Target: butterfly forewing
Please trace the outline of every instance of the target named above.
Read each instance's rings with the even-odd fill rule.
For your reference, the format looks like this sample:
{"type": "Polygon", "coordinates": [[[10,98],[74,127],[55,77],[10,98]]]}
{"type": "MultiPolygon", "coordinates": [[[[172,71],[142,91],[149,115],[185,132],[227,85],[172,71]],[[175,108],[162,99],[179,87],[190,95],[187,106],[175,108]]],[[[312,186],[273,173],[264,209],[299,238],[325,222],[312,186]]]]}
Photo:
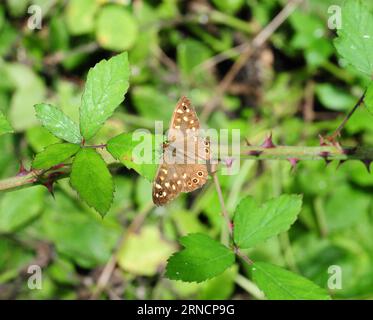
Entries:
{"type": "Polygon", "coordinates": [[[168,135],[168,141],[163,150],[163,163],[159,166],[153,186],[153,202],[157,205],[163,205],[174,199],[180,192],[190,192],[203,186],[207,182],[208,172],[206,162],[209,158],[210,154],[210,146],[208,141],[199,136],[199,132],[200,124],[195,111],[190,102],[186,97],[182,97],[176,105],[172,118],[168,135]]]}

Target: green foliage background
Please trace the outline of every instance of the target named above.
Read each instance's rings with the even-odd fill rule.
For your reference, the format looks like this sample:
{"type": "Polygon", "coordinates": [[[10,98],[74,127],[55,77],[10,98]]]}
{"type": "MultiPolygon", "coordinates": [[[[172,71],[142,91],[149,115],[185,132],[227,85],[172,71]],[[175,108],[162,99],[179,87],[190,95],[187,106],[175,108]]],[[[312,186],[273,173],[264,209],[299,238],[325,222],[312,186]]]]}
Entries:
{"type": "MultiPolygon", "coordinates": [[[[330,292],[333,298],[373,298],[373,211],[371,198],[373,179],[361,162],[349,161],[344,164],[300,161],[294,173],[287,161],[249,161],[241,162],[240,174],[220,177],[227,208],[244,227],[233,236],[253,261],[260,261],[249,267],[239,261],[218,276],[208,281],[187,283],[164,278],[167,259],[183,245],[184,249],[171,257],[167,275],[174,280],[184,258],[198,262],[216,251],[225,254],[223,265],[230,266],[234,261],[233,254],[217,242],[226,236],[217,194],[211,182],[201,190],[181,197],[166,207],[154,208],[151,199],[151,183],[135,172],[119,165],[114,168],[115,192],[111,207],[104,219],[79,198],[67,179],[58,180],[53,199],[43,185],[0,194],[0,299],[85,299],[93,296],[105,265],[115,258],[117,265],[105,288],[96,298],[151,299],[197,298],[201,299],[264,298],[257,285],[272,299],[283,298],[275,286],[294,283],[293,298],[312,292],[324,298],[318,287],[327,288],[328,268],[335,264],[343,269],[342,289],[330,292]],[[296,221],[288,231],[288,225],[295,220],[297,212],[284,209],[285,226],[273,216],[265,236],[247,239],[245,228],[262,226],[260,204],[283,193],[303,194],[303,205],[296,221]],[[27,285],[27,266],[31,264],[40,264],[43,270],[43,290],[28,290],[27,285]],[[195,240],[205,245],[199,253],[187,248],[195,240]],[[247,195],[246,201],[252,217],[236,206],[247,195]],[[296,273],[310,280],[300,287],[296,273]],[[266,276],[269,269],[278,283],[272,284],[266,276]],[[285,232],[275,237],[271,227],[285,232]],[[294,272],[285,273],[273,264],[294,272]]],[[[235,56],[207,70],[202,68],[212,57],[250,39],[280,11],[285,0],[139,1],[132,5],[120,1],[68,0],[8,0],[0,6],[0,178],[17,175],[20,159],[27,167],[44,168],[51,165],[42,153],[35,158],[35,154],[64,139],[72,143],[80,142],[82,138],[71,122],[79,123],[79,104],[88,102],[96,88],[84,88],[89,69],[102,60],[127,50],[131,69],[130,86],[124,102],[101,128],[80,123],[87,137],[93,137],[92,144],[104,143],[114,137],[110,147],[129,144],[127,133],[139,128],[153,129],[153,120],[169,121],[175,103],[182,94],[187,94],[199,113],[213,96],[219,82],[235,61],[235,56]],[[43,112],[53,110],[55,119],[61,117],[61,109],[70,119],[65,121],[69,127],[57,138],[38,122],[34,107],[36,103],[39,119],[43,124],[43,112]],[[28,7],[32,4],[40,5],[43,15],[42,30],[30,30],[28,7]]],[[[351,29],[339,31],[334,45],[335,31],[327,29],[328,8],[343,1],[311,0],[302,4],[272,36],[267,44],[247,62],[207,122],[208,127],[237,129],[254,144],[260,144],[271,131],[276,143],[292,145],[318,145],[318,135],[330,132],[336,128],[347,111],[352,108],[368,83],[372,68],[372,44],[356,51],[347,45],[354,34],[364,31],[373,36],[372,20],[358,26],[345,17],[351,29]]],[[[343,145],[371,145],[373,141],[372,117],[366,108],[360,108],[348,123],[342,137],[343,145]]],[[[89,173],[83,190],[91,194],[98,191],[95,206],[105,213],[108,205],[100,199],[111,187],[110,178],[103,169],[97,181],[102,181],[102,190],[92,189],[89,173]]],[[[78,171],[88,170],[83,161],[94,150],[86,149],[76,155],[78,171]]],[[[75,145],[66,145],[58,154],[63,161],[77,152],[75,145]]],[[[105,100],[108,115],[94,121],[104,122],[120,101],[112,100],[105,100]]],[[[110,90],[124,90],[129,84],[120,82],[123,75],[119,74],[110,90]]],[[[204,279],[220,267],[212,265],[205,270],[204,279]]],[[[112,157],[104,150],[97,150],[105,160],[112,157]]],[[[150,178],[153,168],[143,168],[145,177],[150,178]]],[[[102,157],[96,156],[95,167],[102,167],[102,157]]],[[[372,1],[362,1],[369,10],[373,10],[372,1]]]]}

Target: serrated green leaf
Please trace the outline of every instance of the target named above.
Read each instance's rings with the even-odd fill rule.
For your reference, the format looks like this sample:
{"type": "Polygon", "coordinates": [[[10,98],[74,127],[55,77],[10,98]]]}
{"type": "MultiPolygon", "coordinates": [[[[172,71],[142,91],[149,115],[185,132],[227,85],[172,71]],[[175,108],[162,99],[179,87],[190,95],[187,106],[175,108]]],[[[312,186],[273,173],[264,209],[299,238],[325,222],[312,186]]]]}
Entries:
{"type": "Polygon", "coordinates": [[[68,117],[59,109],[49,104],[42,103],[35,105],[36,115],[41,122],[44,127],[54,135],[59,138],[75,144],[80,144],[82,140],[77,124],[68,117]]]}
{"type": "Polygon", "coordinates": [[[107,144],[107,149],[114,158],[118,160],[128,168],[133,169],[148,180],[152,182],[158,166],[155,162],[158,152],[156,148],[157,143],[156,143],[154,135],[150,134],[143,134],[139,135],[139,139],[136,138],[136,133],[124,133],[109,140],[107,144]]]}
{"type": "Polygon", "coordinates": [[[126,10],[123,6],[113,4],[104,7],[100,12],[97,19],[96,34],[97,41],[102,47],[109,50],[120,51],[127,50],[133,46],[138,36],[138,27],[137,22],[130,12],[126,10]],[[123,30],[123,32],[118,32],[118,30],[123,30]]]}
{"type": "Polygon", "coordinates": [[[80,130],[86,141],[94,136],[106,120],[111,116],[113,112],[123,100],[129,85],[129,77],[130,73],[129,69],[128,56],[126,52],[107,60],[103,60],[90,69],[82,98],[82,102],[80,108],[80,130]]]}
{"type": "Polygon", "coordinates": [[[0,111],[0,135],[2,135],[8,133],[12,133],[13,131],[13,130],[9,123],[4,114],[0,111]]]}
{"type": "Polygon", "coordinates": [[[299,195],[281,195],[280,197],[269,200],[260,207],[251,196],[244,198],[238,205],[235,211],[234,218],[234,243],[241,248],[248,248],[260,242],[287,230],[290,228],[291,224],[295,222],[297,216],[300,211],[302,203],[302,197],[299,195]]]}
{"type": "Polygon", "coordinates": [[[55,165],[59,164],[68,159],[78,152],[81,146],[75,144],[63,143],[54,144],[47,147],[41,152],[36,155],[31,166],[36,169],[47,169],[55,165]]]}
{"type": "Polygon", "coordinates": [[[271,264],[263,262],[256,262],[250,267],[253,280],[264,293],[267,298],[273,300],[329,300],[330,298],[326,290],[321,288],[311,281],[299,275],[271,264]]]}
{"type": "Polygon", "coordinates": [[[342,7],[342,28],[337,30],[338,38],[334,39],[334,44],[339,54],[350,64],[358,70],[371,78],[373,74],[373,16],[360,0],[347,0],[342,7]]]}
{"type": "Polygon", "coordinates": [[[90,206],[91,206],[103,216],[106,214],[110,207],[113,200],[114,186],[112,178],[105,162],[99,154],[94,149],[84,148],[79,151],[76,155],[72,165],[72,169],[70,177],[70,181],[72,186],[79,194],[82,199],[90,206]]]}
{"type": "Polygon", "coordinates": [[[184,248],[184,249],[176,253],[169,258],[166,271],[166,275],[169,279],[176,280],[180,280],[188,282],[200,282],[216,276],[220,274],[234,263],[235,259],[234,253],[228,248],[204,234],[196,233],[194,234],[190,234],[184,237],[180,238],[180,243],[184,248]]]}

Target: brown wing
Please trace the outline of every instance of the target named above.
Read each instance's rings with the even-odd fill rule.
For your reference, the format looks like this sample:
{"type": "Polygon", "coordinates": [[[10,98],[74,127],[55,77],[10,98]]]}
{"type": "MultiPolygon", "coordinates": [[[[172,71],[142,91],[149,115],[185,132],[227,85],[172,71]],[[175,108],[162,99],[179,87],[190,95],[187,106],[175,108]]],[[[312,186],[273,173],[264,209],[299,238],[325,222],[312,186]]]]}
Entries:
{"type": "Polygon", "coordinates": [[[182,135],[192,134],[200,128],[200,123],[196,113],[190,102],[187,98],[183,96],[176,105],[170,124],[169,129],[168,140],[173,142],[174,138],[175,132],[179,131],[181,136],[182,135]]]}
{"type": "Polygon", "coordinates": [[[208,160],[210,151],[209,142],[201,138],[198,133],[200,126],[198,118],[195,111],[190,102],[186,97],[182,97],[176,105],[170,125],[168,136],[169,144],[163,149],[163,162],[159,167],[153,185],[153,202],[157,205],[164,205],[178,196],[182,192],[190,192],[199,188],[206,183],[208,176],[208,172],[206,163],[199,163],[200,159],[208,160]]]}
{"type": "Polygon", "coordinates": [[[154,204],[161,206],[166,204],[177,197],[182,192],[191,192],[203,186],[206,182],[208,177],[208,173],[206,165],[202,164],[195,164],[191,165],[183,164],[173,164],[169,165],[164,163],[160,165],[153,185],[152,195],[154,204]]]}
{"type": "Polygon", "coordinates": [[[177,170],[175,164],[170,164],[164,163],[159,166],[153,185],[152,193],[153,203],[158,206],[164,205],[175,198],[179,195],[183,188],[182,181],[177,170]]]}

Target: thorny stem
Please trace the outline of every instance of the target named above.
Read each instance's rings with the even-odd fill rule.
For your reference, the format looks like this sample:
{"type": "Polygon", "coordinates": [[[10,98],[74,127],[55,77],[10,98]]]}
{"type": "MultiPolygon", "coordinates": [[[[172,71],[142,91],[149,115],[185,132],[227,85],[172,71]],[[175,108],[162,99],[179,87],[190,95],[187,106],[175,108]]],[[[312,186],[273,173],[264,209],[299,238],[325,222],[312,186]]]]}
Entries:
{"type": "MultiPolygon", "coordinates": [[[[245,148],[241,153],[240,160],[252,159],[257,160],[280,160],[297,159],[298,161],[305,160],[339,160],[343,161],[348,160],[360,160],[366,163],[373,161],[373,147],[349,147],[341,148],[334,146],[316,146],[312,147],[296,146],[277,146],[273,148],[268,148],[257,146],[245,146],[245,148]]],[[[67,164],[61,168],[51,169],[46,172],[45,170],[34,170],[8,178],[0,180],[0,191],[9,191],[25,187],[30,187],[36,184],[39,184],[41,179],[46,174],[51,175],[59,173],[55,178],[57,180],[69,176],[71,169],[70,165],[67,164]]]]}

